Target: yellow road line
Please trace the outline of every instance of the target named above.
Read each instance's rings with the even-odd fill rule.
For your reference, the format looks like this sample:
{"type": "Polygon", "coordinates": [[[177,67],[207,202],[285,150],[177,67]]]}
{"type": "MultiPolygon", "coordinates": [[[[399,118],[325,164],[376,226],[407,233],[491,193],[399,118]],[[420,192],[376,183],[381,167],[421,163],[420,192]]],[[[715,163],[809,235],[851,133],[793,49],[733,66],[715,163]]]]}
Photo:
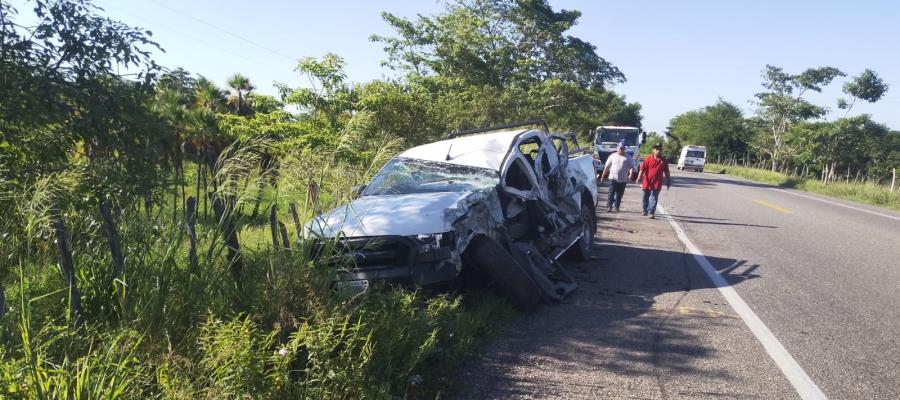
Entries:
{"type": "Polygon", "coordinates": [[[753,202],[764,206],[783,213],[788,214],[792,213],[793,212],[789,209],[776,205],[760,199],[754,199],[753,202]]]}

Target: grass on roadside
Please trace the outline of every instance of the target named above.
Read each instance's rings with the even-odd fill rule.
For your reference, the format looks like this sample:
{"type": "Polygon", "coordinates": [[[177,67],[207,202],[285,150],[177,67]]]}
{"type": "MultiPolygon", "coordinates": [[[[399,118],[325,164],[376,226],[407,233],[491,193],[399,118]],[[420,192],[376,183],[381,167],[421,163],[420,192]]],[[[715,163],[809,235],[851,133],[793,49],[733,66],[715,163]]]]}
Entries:
{"type": "Polygon", "coordinates": [[[816,179],[804,179],[766,170],[736,166],[730,166],[708,163],[705,167],[706,172],[733,175],[754,181],[787,188],[791,188],[871,205],[900,210],[900,192],[891,193],[887,187],[873,184],[835,182],[825,185],[816,179]]]}
{"type": "Polygon", "coordinates": [[[110,273],[111,258],[95,205],[78,197],[82,174],[50,175],[31,185],[0,187],[0,283],[7,301],[0,319],[0,399],[285,399],[289,398],[346,399],[440,398],[452,388],[451,371],[476,352],[480,342],[494,334],[516,312],[504,298],[472,291],[459,296],[430,296],[408,289],[381,287],[364,296],[349,297],[333,289],[334,269],[346,266],[346,257],[314,258],[310,246],[321,245],[320,252],[334,251],[334,242],[300,239],[287,202],[296,201],[301,225],[315,213],[346,201],[354,184],[367,180],[367,166],[306,154],[284,154],[276,184],[259,169],[258,151],[245,151],[225,160],[217,170],[218,191],[197,190],[197,177],[188,172],[182,184],[162,188],[148,200],[126,197],[113,215],[126,266],[121,277],[110,273]],[[211,198],[213,193],[234,200],[226,218],[236,225],[242,267],[236,279],[214,211],[198,200],[196,224],[196,258],[192,262],[182,197],[211,198]],[[73,274],[73,292],[58,266],[59,250],[48,215],[55,204],[62,204],[73,274]],[[318,208],[304,205],[305,187],[310,175],[322,182],[318,208]],[[273,206],[289,237],[289,247],[273,233],[268,218],[273,206]],[[259,212],[252,212],[259,197],[259,212]]]}

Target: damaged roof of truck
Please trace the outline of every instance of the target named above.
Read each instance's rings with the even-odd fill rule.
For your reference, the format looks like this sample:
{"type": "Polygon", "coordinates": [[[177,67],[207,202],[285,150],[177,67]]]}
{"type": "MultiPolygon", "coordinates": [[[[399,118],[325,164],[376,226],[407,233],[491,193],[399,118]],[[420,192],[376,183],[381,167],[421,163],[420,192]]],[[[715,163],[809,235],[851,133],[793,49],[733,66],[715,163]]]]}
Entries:
{"type": "Polygon", "coordinates": [[[519,136],[525,134],[541,134],[537,129],[515,129],[495,131],[468,136],[462,136],[414,147],[401,153],[399,157],[413,158],[489,169],[499,171],[504,159],[519,136]]]}

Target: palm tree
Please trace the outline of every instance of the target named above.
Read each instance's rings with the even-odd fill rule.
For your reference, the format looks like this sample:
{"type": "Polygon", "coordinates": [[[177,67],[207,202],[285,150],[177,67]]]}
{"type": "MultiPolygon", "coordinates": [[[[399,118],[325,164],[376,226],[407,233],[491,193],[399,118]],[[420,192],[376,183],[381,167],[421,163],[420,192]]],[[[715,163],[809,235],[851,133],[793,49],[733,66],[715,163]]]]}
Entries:
{"type": "Polygon", "coordinates": [[[214,113],[223,109],[225,105],[226,93],[213,83],[213,82],[205,78],[201,77],[195,84],[195,93],[196,107],[207,110],[211,113],[214,113]]]}
{"type": "Polygon", "coordinates": [[[228,84],[233,93],[229,100],[229,104],[236,110],[235,114],[240,115],[245,115],[251,113],[245,102],[245,97],[251,93],[255,88],[247,77],[239,73],[237,73],[228,79],[228,84]]]}

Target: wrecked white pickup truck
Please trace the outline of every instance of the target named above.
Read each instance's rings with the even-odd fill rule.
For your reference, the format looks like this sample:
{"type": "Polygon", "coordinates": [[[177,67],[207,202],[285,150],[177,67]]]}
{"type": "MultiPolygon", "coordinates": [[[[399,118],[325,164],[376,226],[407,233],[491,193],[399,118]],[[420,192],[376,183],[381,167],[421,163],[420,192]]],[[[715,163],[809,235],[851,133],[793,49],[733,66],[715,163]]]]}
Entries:
{"type": "Polygon", "coordinates": [[[307,226],[308,232],[320,238],[336,238],[354,265],[341,271],[339,285],[363,291],[373,282],[384,282],[423,287],[450,285],[460,280],[463,273],[469,271],[483,279],[490,279],[520,307],[531,308],[542,300],[558,300],[575,289],[577,285],[556,261],[565,253],[576,258],[587,259],[592,248],[596,225],[595,205],[597,192],[593,162],[589,155],[570,156],[566,137],[549,133],[544,122],[540,120],[450,134],[449,139],[411,148],[394,157],[382,168],[354,201],[315,218],[307,226]],[[523,128],[540,124],[544,130],[523,128]]]}

